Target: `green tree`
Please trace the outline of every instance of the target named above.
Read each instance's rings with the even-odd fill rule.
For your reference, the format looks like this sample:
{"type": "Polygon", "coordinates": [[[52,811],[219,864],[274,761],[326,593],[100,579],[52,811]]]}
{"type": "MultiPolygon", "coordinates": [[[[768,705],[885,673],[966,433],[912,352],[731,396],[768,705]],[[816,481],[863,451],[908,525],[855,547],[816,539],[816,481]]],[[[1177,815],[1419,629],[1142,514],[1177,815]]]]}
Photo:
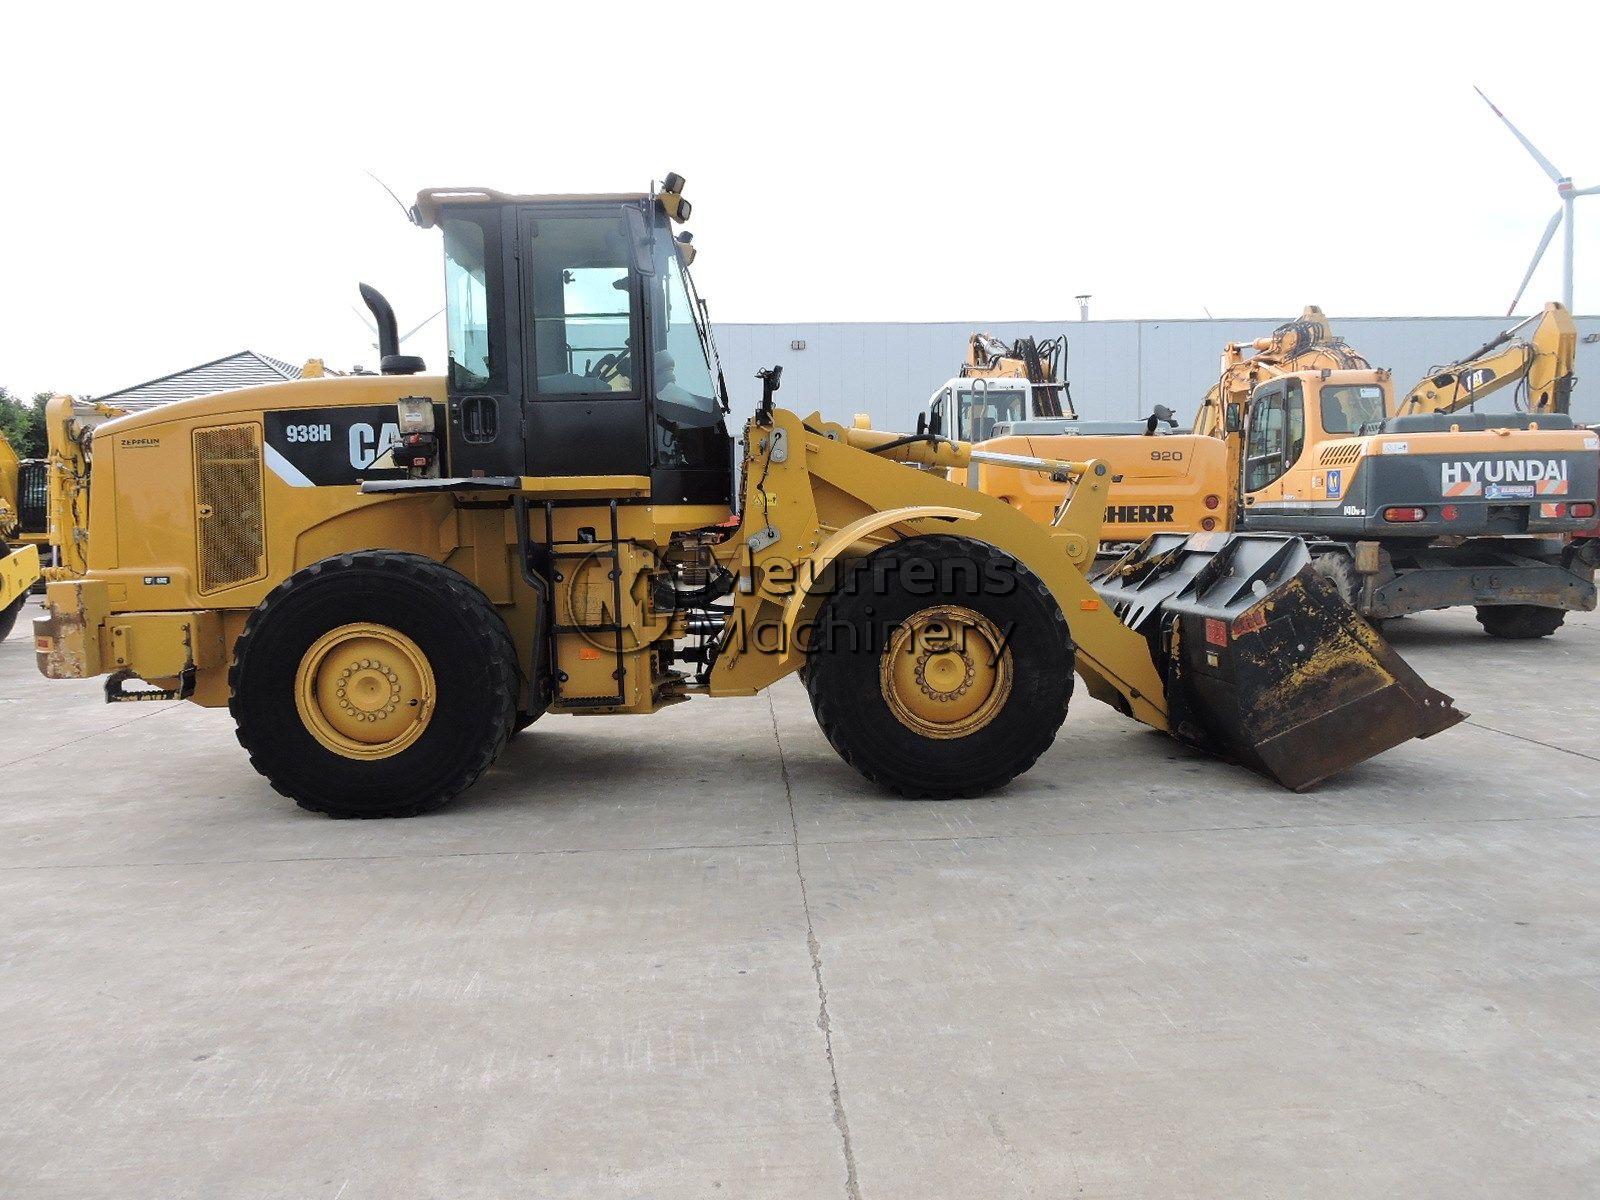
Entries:
{"type": "Polygon", "coordinates": [[[44,408],[53,393],[47,391],[35,394],[29,401],[13,395],[0,385],[0,430],[21,458],[43,458],[48,451],[44,413],[44,408]]]}

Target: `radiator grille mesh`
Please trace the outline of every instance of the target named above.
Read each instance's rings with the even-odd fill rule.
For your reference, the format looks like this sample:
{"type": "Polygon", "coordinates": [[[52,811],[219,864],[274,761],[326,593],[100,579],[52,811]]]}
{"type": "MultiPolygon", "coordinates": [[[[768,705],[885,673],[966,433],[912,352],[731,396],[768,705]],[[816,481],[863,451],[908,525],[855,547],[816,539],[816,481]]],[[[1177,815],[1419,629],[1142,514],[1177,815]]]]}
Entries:
{"type": "Polygon", "coordinates": [[[247,424],[197,430],[194,439],[199,545],[200,592],[206,593],[260,578],[265,574],[262,498],[262,460],[259,426],[247,424]]]}

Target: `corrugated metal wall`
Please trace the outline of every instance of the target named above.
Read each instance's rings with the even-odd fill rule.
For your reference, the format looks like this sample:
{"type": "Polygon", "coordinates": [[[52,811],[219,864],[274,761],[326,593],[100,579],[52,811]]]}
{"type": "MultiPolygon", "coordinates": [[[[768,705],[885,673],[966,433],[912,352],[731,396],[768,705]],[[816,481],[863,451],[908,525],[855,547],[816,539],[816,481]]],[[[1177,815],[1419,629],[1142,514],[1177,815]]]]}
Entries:
{"type": "MultiPolygon", "coordinates": [[[[970,333],[981,328],[1009,342],[1019,336],[1047,337],[1066,331],[1070,346],[1070,380],[1078,412],[1088,418],[1142,418],[1159,402],[1175,409],[1186,427],[1201,396],[1215,379],[1224,343],[1264,336],[1290,316],[1253,319],[1109,321],[1038,323],[852,323],[718,324],[716,335],[736,415],[744,416],[760,395],[755,370],[780,363],[785,367],[780,398],[785,407],[843,420],[864,411],[878,428],[909,430],[934,390],[959,369],[970,333]],[[805,350],[791,350],[793,341],[804,341],[805,350]]],[[[1393,368],[1397,389],[1409,388],[1434,365],[1470,354],[1509,323],[1497,317],[1334,318],[1333,330],[1376,365],[1393,368]]],[[[1584,335],[1600,333],[1600,317],[1578,317],[1580,340],[1573,411],[1579,421],[1600,423],[1600,344],[1582,342],[1584,335]]],[[[1510,389],[1485,402],[1485,409],[1510,409],[1510,389]]]]}

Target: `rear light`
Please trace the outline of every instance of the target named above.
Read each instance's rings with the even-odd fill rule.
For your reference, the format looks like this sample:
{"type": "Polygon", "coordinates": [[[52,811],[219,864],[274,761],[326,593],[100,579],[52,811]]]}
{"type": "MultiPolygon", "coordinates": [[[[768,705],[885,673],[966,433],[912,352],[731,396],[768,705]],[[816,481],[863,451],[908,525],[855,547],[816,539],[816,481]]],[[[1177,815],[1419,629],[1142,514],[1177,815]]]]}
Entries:
{"type": "Polygon", "coordinates": [[[1426,509],[1419,507],[1405,507],[1397,506],[1383,509],[1383,517],[1385,521],[1392,523],[1417,523],[1426,519],[1426,509]]]}
{"type": "Polygon", "coordinates": [[[1201,522],[1202,530],[1208,532],[1213,531],[1216,527],[1217,522],[1213,517],[1204,517],[1201,522]]]}
{"type": "Polygon", "coordinates": [[[1441,517],[1447,521],[1455,521],[1459,516],[1459,508],[1454,505],[1446,505],[1441,508],[1440,513],[1441,517]]]}
{"type": "Polygon", "coordinates": [[[1205,508],[1212,510],[1217,509],[1220,503],[1220,498],[1214,494],[1207,494],[1204,499],[1205,508]]]}
{"type": "Polygon", "coordinates": [[[1568,512],[1571,517],[1579,519],[1591,519],[1595,517],[1597,512],[1596,504],[1591,502],[1574,502],[1569,505],[1568,512]]]}
{"type": "MultiPolygon", "coordinates": [[[[1541,516],[1546,518],[1560,519],[1568,516],[1568,508],[1566,502],[1556,502],[1541,505],[1541,516]]],[[[1579,514],[1573,513],[1574,517],[1579,514]]]]}

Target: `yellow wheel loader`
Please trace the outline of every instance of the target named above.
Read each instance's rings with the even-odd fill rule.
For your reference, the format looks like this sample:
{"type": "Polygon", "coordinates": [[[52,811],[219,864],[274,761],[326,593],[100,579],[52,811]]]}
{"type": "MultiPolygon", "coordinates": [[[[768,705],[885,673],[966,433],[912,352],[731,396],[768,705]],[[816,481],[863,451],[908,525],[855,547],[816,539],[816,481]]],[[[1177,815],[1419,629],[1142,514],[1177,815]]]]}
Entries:
{"type": "MultiPolygon", "coordinates": [[[[1435,368],[1396,403],[1390,371],[1373,367],[1333,333],[1315,306],[1265,338],[1225,348],[1219,382],[1208,392],[1190,435],[1154,437],[1078,436],[1073,421],[1028,419],[1031,381],[1013,381],[1002,364],[954,395],[957,425],[1000,411],[1011,419],[989,426],[985,448],[1023,454],[1095,456],[1108,463],[1115,478],[1100,539],[1111,546],[1152,535],[1232,529],[1295,534],[1306,539],[1321,570],[1362,614],[1376,621],[1434,608],[1471,604],[1488,634],[1509,638],[1544,637],[1559,628],[1567,611],[1595,608],[1594,559],[1572,539],[1596,517],[1600,440],[1568,415],[1577,329],[1563,306],[1553,303],[1459,362],[1435,368]],[[1498,390],[1514,387],[1519,390],[1519,413],[1466,411],[1498,390]]],[[[1008,501],[1040,521],[1050,521],[1066,490],[1041,472],[991,465],[969,472],[971,485],[1008,501]]]]}
{"type": "Polygon", "coordinates": [[[0,641],[4,641],[15,626],[29,593],[41,579],[39,548],[45,543],[44,463],[20,458],[4,434],[0,432],[0,641]]]}
{"type": "Polygon", "coordinates": [[[528,196],[473,189],[429,189],[416,199],[414,221],[443,231],[448,357],[443,376],[399,351],[395,315],[376,290],[361,289],[380,330],[382,375],[301,380],[187,401],[107,422],[62,451],[78,474],[89,452],[86,573],[49,583],[49,616],[34,625],[40,668],[53,679],[105,675],[108,700],[182,699],[230,709],[249,759],[277,790],[309,809],[337,816],[397,816],[433,809],[473,784],[512,735],[545,714],[641,714],[699,697],[749,696],[799,671],[827,739],[866,778],[903,796],[946,797],[987,793],[1029,768],[1057,734],[1078,676],[1091,695],[1139,721],[1301,788],[1395,744],[1447,728],[1463,716],[1345,607],[1297,538],[1226,535],[1171,550],[1144,575],[1145,593],[1113,606],[1086,581],[1110,478],[1103,462],[1000,455],[941,437],[853,428],[777,408],[778,369],[766,373],[761,403],[736,442],[726,426],[727,394],[693,280],[680,177],[647,194],[528,196]],[[976,461],[1018,464],[1070,484],[1071,497],[1049,525],[940,476],[976,461]]]}

